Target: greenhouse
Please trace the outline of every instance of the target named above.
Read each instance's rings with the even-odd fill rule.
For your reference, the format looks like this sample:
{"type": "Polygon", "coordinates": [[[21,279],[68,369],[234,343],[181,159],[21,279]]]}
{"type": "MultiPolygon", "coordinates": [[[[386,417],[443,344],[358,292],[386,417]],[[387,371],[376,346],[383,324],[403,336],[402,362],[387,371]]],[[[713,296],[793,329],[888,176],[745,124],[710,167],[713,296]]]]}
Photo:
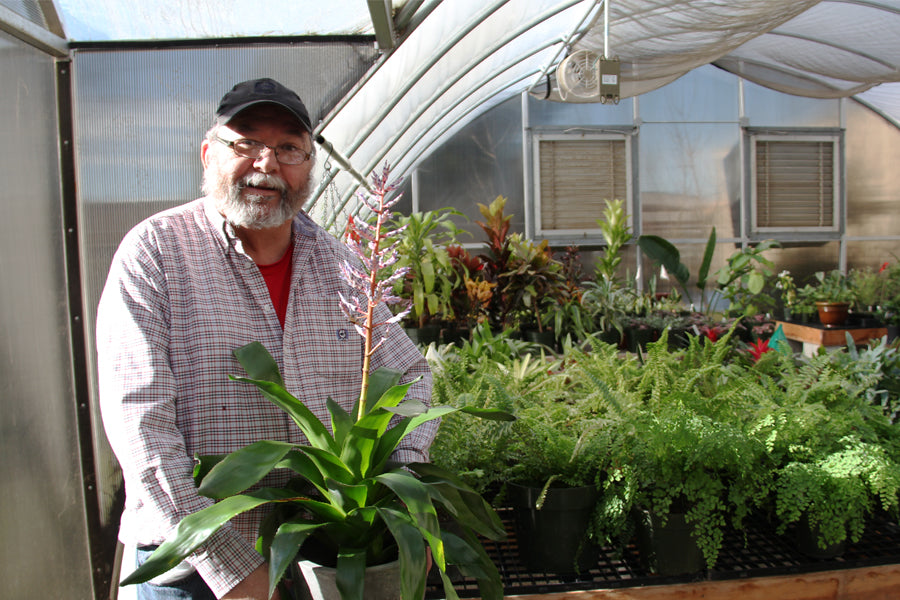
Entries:
{"type": "Polygon", "coordinates": [[[339,598],[373,598],[369,572],[393,558],[392,598],[734,598],[883,599],[900,597],[900,11],[898,0],[0,0],[0,122],[11,147],[2,152],[3,205],[11,210],[2,238],[4,329],[2,439],[3,598],[135,599],[129,578],[197,578],[216,597],[251,580],[251,565],[280,598],[320,598],[305,564],[326,553],[339,598]],[[247,205],[297,190],[286,221],[243,227],[218,204],[227,172],[249,171],[226,192],[247,205]],[[251,508],[262,514],[257,547],[242,539],[238,569],[216,554],[251,508]],[[229,258],[198,257],[209,244],[153,215],[183,215],[191,205],[229,258]],[[244,259],[259,287],[219,288],[217,261],[244,259]],[[318,256],[360,255],[340,270],[312,260],[298,272],[301,237],[318,256]],[[354,404],[319,388],[351,364],[354,404]],[[284,234],[278,255],[265,261],[254,244],[274,230],[284,234]],[[227,440],[193,452],[195,429],[208,427],[227,440]],[[257,425],[260,410],[294,432],[284,439],[257,425]],[[202,541],[174,549],[193,527],[205,531],[202,541]],[[172,539],[135,572],[135,557],[162,543],[172,539]],[[335,336],[359,354],[326,351],[335,336]],[[164,429],[183,436],[134,445],[164,429]],[[287,331],[308,328],[291,339],[316,342],[290,349],[287,331]],[[261,289],[265,311],[244,313],[261,289]],[[146,519],[156,519],[153,535],[135,534],[146,519]],[[237,429],[256,432],[237,448],[237,429]],[[140,394],[164,388],[165,400],[140,394]],[[258,173],[264,163],[285,176],[258,173]],[[661,542],[676,536],[674,555],[661,542]],[[134,474],[123,462],[144,461],[134,474]],[[408,450],[428,460],[398,458],[408,450]]]}

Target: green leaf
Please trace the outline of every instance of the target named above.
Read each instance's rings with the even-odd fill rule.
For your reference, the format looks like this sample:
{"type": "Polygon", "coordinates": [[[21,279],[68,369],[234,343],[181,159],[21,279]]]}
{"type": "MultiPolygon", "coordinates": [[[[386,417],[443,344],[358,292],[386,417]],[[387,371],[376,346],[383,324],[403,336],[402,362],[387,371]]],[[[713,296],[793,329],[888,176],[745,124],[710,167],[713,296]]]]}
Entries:
{"type": "Polygon", "coordinates": [[[294,446],[290,443],[262,440],[234,451],[215,465],[203,479],[198,489],[201,495],[215,499],[220,499],[240,493],[258,482],[272,471],[294,446]]]}
{"type": "Polygon", "coordinates": [[[504,421],[509,422],[517,420],[516,416],[504,410],[489,408],[482,408],[470,406],[465,406],[458,409],[461,412],[473,415],[483,419],[495,421],[504,421]]]}
{"type": "MultiPolygon", "coordinates": [[[[398,545],[400,565],[401,598],[415,599],[424,597],[426,578],[426,551],[421,532],[409,522],[409,516],[395,510],[385,508],[377,509],[398,545]]],[[[436,562],[442,571],[446,571],[446,564],[436,562]]]]}
{"type": "Polygon", "coordinates": [[[298,449],[309,457],[322,475],[324,479],[333,479],[340,482],[349,484],[354,483],[355,479],[354,474],[348,466],[338,457],[329,451],[313,447],[302,446],[298,449]]]}
{"type": "Polygon", "coordinates": [[[302,518],[300,520],[285,522],[279,527],[271,544],[269,560],[269,598],[273,594],[275,588],[289,566],[296,558],[300,548],[312,532],[323,525],[322,523],[310,523],[302,518]]]}
{"type": "Polygon", "coordinates": [[[432,502],[428,487],[407,471],[398,469],[375,476],[376,480],[390,489],[402,502],[408,514],[432,548],[433,556],[437,564],[444,564],[444,556],[442,544],[440,540],[440,530],[436,510],[432,502]]]}
{"type": "Polygon", "coordinates": [[[250,378],[268,381],[283,386],[284,383],[279,371],[277,363],[265,347],[259,342],[252,342],[234,350],[233,354],[243,367],[250,378]]]}
{"type": "Polygon", "coordinates": [[[453,514],[456,520],[483,536],[496,541],[506,538],[505,527],[493,508],[478,493],[473,490],[454,474],[432,463],[412,463],[406,466],[421,477],[422,481],[428,484],[431,491],[438,495],[437,500],[449,511],[453,514]]]}
{"type": "Polygon", "coordinates": [[[706,286],[710,268],[715,249],[717,236],[715,227],[713,227],[707,242],[699,271],[696,285],[700,290],[704,290],[706,286]]]}
{"type": "Polygon", "coordinates": [[[208,474],[213,467],[224,459],[228,455],[221,454],[217,455],[195,455],[195,463],[192,476],[194,480],[195,486],[199,486],[204,477],[208,474]]]}
{"type": "Polygon", "coordinates": [[[504,596],[501,579],[496,567],[478,541],[471,535],[467,535],[465,539],[445,531],[443,537],[448,563],[457,565],[463,574],[476,579],[482,600],[502,600],[504,596]]]}
{"type": "Polygon", "coordinates": [[[398,384],[403,375],[402,371],[385,367],[379,367],[370,373],[366,399],[367,407],[367,413],[381,397],[390,389],[398,384]]]}
{"type": "Polygon", "coordinates": [[[660,264],[674,277],[684,286],[690,277],[688,268],[680,261],[680,253],[675,246],[668,241],[658,236],[652,235],[643,235],[638,237],[638,245],[651,259],[660,264]]]}
{"type": "Polygon", "coordinates": [[[406,436],[417,427],[422,424],[459,410],[448,406],[431,407],[426,412],[411,418],[405,418],[377,438],[372,458],[372,466],[377,468],[386,461],[406,436]]]}
{"type": "Polygon", "coordinates": [[[331,417],[332,430],[334,439],[339,446],[343,444],[345,438],[351,429],[356,419],[329,396],[326,401],[326,406],[331,417]]]}
{"type": "Polygon", "coordinates": [[[424,291],[429,294],[433,292],[435,284],[435,269],[430,259],[424,259],[421,264],[421,274],[424,285],[424,291]]]}
{"type": "Polygon", "coordinates": [[[235,516],[271,501],[270,496],[263,494],[248,494],[227,498],[211,506],[189,515],[183,518],[167,540],[139,567],[120,583],[126,585],[146,582],[176,566],[201,545],[214,533],[227,522],[235,516]]]}
{"type": "Polygon", "coordinates": [[[366,553],[364,549],[343,549],[338,556],[336,568],[336,584],[342,600],[364,600],[364,576],[366,564],[366,553]]]}
{"type": "Polygon", "coordinates": [[[297,450],[295,450],[288,453],[284,459],[275,466],[278,468],[284,468],[292,470],[316,487],[322,491],[325,487],[324,479],[315,462],[306,454],[297,450]]]}
{"type": "Polygon", "coordinates": [[[348,513],[356,509],[366,506],[368,495],[368,486],[360,484],[348,484],[329,479],[326,483],[328,491],[328,496],[332,503],[340,506],[343,511],[348,513]]]}
{"type": "Polygon", "coordinates": [[[312,412],[300,401],[285,390],[283,386],[268,381],[229,376],[233,380],[253,384],[258,388],[264,397],[278,406],[288,413],[307,438],[310,444],[315,447],[328,450],[337,453],[336,443],[326,428],[312,412]]]}
{"type": "Polygon", "coordinates": [[[753,294],[758,294],[762,291],[765,284],[765,277],[760,273],[756,271],[752,271],[748,276],[747,285],[748,290],[753,294]]]}

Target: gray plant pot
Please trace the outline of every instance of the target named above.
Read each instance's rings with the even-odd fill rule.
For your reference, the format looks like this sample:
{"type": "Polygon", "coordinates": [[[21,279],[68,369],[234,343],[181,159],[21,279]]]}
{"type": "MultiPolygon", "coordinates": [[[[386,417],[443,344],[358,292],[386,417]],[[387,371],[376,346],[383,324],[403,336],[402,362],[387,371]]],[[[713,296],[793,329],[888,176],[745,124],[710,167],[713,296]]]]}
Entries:
{"type": "MultiPolygon", "coordinates": [[[[311,561],[301,560],[297,565],[303,577],[295,586],[294,596],[298,600],[342,600],[336,585],[336,569],[320,565],[311,561]]],[[[368,567],[365,574],[364,595],[365,600],[400,600],[400,569],[399,560],[384,564],[368,567]]]]}

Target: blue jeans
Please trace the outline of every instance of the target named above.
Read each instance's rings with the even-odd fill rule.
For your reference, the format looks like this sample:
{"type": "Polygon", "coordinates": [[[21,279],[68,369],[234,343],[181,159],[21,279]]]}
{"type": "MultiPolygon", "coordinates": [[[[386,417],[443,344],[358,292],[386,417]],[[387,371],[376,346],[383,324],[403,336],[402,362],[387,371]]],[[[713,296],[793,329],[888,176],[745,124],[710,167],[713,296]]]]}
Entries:
{"type": "MultiPolygon", "coordinates": [[[[156,585],[149,583],[137,584],[137,600],[216,600],[215,596],[198,572],[194,572],[182,579],[167,585],[156,585]]],[[[136,563],[139,567],[157,547],[138,547],[136,553],[136,563]]]]}

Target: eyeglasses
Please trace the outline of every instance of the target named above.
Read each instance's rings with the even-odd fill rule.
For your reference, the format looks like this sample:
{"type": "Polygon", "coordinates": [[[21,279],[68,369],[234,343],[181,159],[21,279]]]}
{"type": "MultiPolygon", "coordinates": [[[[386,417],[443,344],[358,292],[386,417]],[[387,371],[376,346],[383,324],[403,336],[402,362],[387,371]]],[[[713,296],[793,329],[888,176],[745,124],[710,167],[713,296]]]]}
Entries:
{"type": "Polygon", "coordinates": [[[243,157],[253,159],[258,159],[262,154],[265,148],[273,150],[277,161],[282,164],[291,165],[301,164],[311,158],[313,152],[308,152],[292,144],[285,144],[275,147],[269,146],[258,141],[243,138],[235,140],[226,140],[217,136],[213,136],[215,140],[231,148],[236,155],[243,157]]]}

